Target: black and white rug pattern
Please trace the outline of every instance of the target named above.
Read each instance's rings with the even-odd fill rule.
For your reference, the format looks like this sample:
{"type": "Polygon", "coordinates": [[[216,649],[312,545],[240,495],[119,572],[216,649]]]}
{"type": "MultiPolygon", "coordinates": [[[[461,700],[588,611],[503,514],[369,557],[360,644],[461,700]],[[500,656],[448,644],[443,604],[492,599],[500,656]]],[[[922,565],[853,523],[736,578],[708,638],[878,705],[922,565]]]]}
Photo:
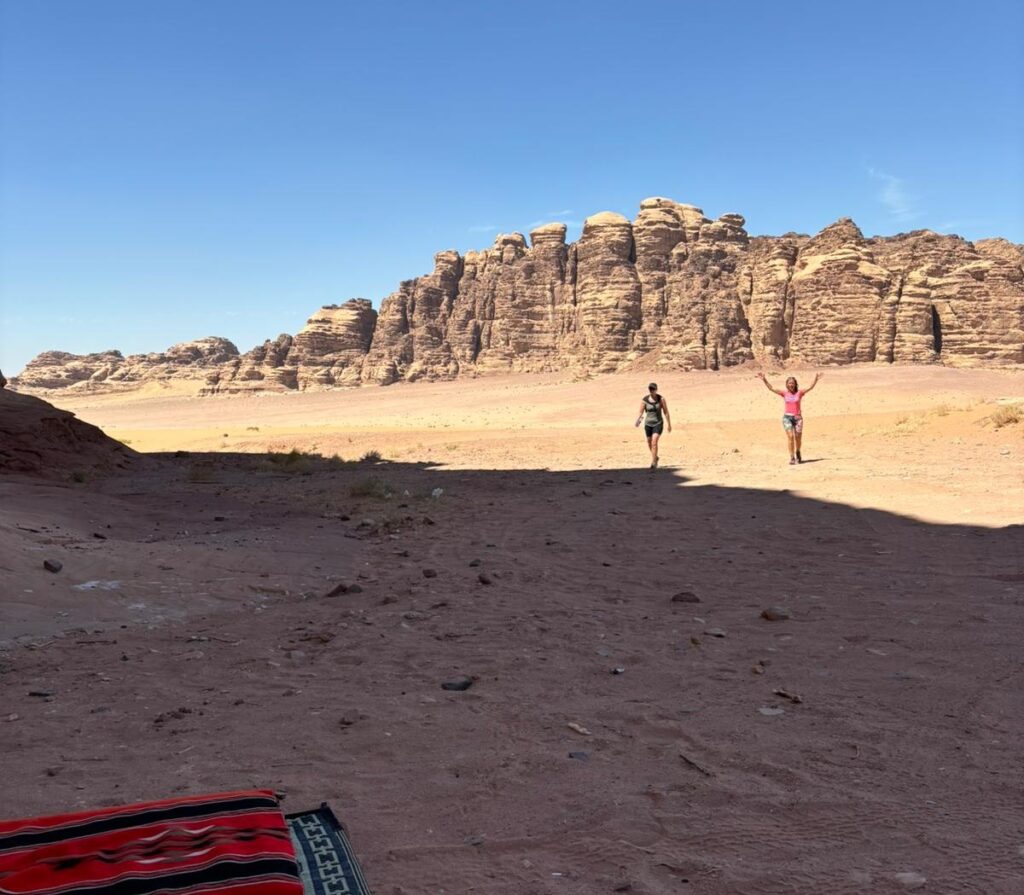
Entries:
{"type": "Polygon", "coordinates": [[[328,806],[324,804],[318,809],[287,816],[287,821],[292,838],[306,895],[371,895],[342,826],[328,806]]]}

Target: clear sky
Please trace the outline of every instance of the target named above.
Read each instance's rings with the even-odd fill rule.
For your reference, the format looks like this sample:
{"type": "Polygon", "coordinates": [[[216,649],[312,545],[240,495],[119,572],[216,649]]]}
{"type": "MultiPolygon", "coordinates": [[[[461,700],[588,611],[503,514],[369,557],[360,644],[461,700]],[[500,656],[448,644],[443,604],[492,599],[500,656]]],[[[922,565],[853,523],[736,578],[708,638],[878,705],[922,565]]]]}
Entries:
{"type": "Polygon", "coordinates": [[[734,210],[746,216],[750,233],[812,232],[848,214],[870,235],[928,227],[976,238],[998,234],[1024,243],[1024,5],[1017,0],[840,3],[557,0],[505,2],[343,2],[339,0],[2,0],[0,367],[11,375],[40,350],[139,352],[206,335],[225,335],[244,349],[281,332],[295,332],[318,306],[359,295],[379,303],[400,281],[431,270],[434,251],[486,247],[496,234],[554,218],[567,221],[574,239],[583,216],[608,208],[634,217],[640,198],[658,194],[699,205],[711,216],[734,210]]]}

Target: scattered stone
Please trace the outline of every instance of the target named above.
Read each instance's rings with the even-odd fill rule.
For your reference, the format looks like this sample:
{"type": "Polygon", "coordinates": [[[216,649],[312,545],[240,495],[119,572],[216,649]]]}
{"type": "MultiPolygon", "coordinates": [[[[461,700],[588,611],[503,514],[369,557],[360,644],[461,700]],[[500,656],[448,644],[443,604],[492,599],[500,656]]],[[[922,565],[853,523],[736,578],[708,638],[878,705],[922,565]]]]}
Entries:
{"type": "MultiPolygon", "coordinates": [[[[471,846],[478,847],[483,845],[485,840],[483,836],[477,836],[470,836],[465,838],[464,843],[471,846]]],[[[440,489],[434,489],[437,490],[442,490],[440,489]]]]}
{"type": "Polygon", "coordinates": [[[474,683],[473,679],[468,677],[461,677],[451,681],[447,681],[441,684],[441,688],[447,691],[452,691],[459,692],[468,690],[474,683]]]}
{"type": "Polygon", "coordinates": [[[422,520],[424,524],[429,525],[436,525],[435,521],[428,516],[424,516],[422,520]]]}
{"type": "Polygon", "coordinates": [[[676,603],[700,603],[701,601],[697,595],[689,591],[682,591],[677,593],[671,598],[671,602],[676,603]]]}
{"type": "Polygon", "coordinates": [[[700,638],[692,634],[690,638],[690,643],[695,646],[700,646],[702,641],[701,642],[700,638]]]}
{"type": "Polygon", "coordinates": [[[796,704],[802,703],[803,699],[799,695],[791,693],[781,688],[778,688],[772,691],[776,695],[786,699],[796,704]]]}
{"type": "Polygon", "coordinates": [[[192,714],[192,709],[187,707],[180,707],[177,709],[159,714],[153,721],[154,725],[161,725],[171,720],[181,720],[187,715],[192,714]]]}
{"type": "Polygon", "coordinates": [[[486,573],[479,573],[478,578],[479,582],[484,585],[488,585],[492,584],[492,580],[490,576],[486,573]]]}
{"type": "Polygon", "coordinates": [[[765,671],[764,667],[759,664],[755,664],[757,665],[752,666],[751,670],[753,674],[758,675],[764,675],[765,671]]]}
{"type": "Polygon", "coordinates": [[[361,585],[357,584],[349,585],[347,592],[351,594],[362,593],[363,589],[361,585]]]}
{"type": "Polygon", "coordinates": [[[778,621],[790,619],[792,615],[791,611],[787,608],[779,606],[775,606],[764,609],[761,614],[761,617],[769,621],[778,621]]]}
{"type": "Polygon", "coordinates": [[[105,540],[107,539],[107,535],[97,532],[93,532],[92,535],[95,539],[105,540]]]}
{"type": "Polygon", "coordinates": [[[760,707],[758,710],[759,713],[766,716],[776,716],[784,714],[784,709],[777,707],[760,707]]]}
{"type": "Polygon", "coordinates": [[[221,522],[226,521],[226,517],[222,515],[216,515],[213,517],[213,521],[217,522],[221,522]]]}
{"type": "Polygon", "coordinates": [[[581,761],[587,761],[589,758],[589,753],[582,751],[572,751],[567,754],[570,759],[581,761]]]}
{"type": "Polygon", "coordinates": [[[474,559],[469,562],[469,567],[479,567],[483,562],[479,559],[474,559]]]}
{"type": "Polygon", "coordinates": [[[583,726],[575,722],[569,722],[567,725],[568,728],[581,735],[586,736],[590,736],[591,732],[583,726]]]}
{"type": "Polygon", "coordinates": [[[621,675],[625,673],[625,667],[616,667],[611,670],[611,675],[621,675]]]}
{"type": "Polygon", "coordinates": [[[423,577],[428,578],[433,578],[437,577],[437,571],[432,568],[424,568],[422,571],[423,577]]]}
{"type": "Polygon", "coordinates": [[[58,573],[63,569],[63,565],[59,560],[47,559],[43,563],[44,569],[52,573],[58,573]]]}
{"type": "Polygon", "coordinates": [[[925,876],[915,871],[907,871],[895,874],[895,880],[907,889],[914,890],[921,888],[926,884],[927,880],[925,876]]]}
{"type": "Polygon", "coordinates": [[[431,491],[431,495],[433,499],[438,499],[443,496],[444,492],[444,488],[436,487],[431,491]]]}
{"type": "Polygon", "coordinates": [[[16,713],[10,713],[3,718],[7,722],[14,722],[19,720],[20,716],[16,713]]]}
{"type": "Polygon", "coordinates": [[[704,632],[706,635],[718,638],[722,638],[726,637],[726,633],[723,629],[717,628],[707,628],[704,632]]]}
{"type": "Polygon", "coordinates": [[[333,598],[344,594],[349,591],[349,586],[343,583],[339,583],[333,588],[325,594],[325,598],[333,598]]]}
{"type": "Polygon", "coordinates": [[[32,690],[28,692],[29,697],[45,698],[49,698],[55,696],[54,691],[48,690],[32,690]]]}

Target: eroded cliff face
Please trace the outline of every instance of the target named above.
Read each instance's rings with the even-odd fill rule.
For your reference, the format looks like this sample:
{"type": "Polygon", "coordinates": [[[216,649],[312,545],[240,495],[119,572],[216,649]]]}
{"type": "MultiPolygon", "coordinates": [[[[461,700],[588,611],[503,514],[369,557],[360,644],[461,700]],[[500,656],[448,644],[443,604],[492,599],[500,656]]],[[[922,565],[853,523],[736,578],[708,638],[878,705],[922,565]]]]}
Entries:
{"type": "Polygon", "coordinates": [[[552,222],[524,235],[502,234],[483,251],[437,253],[432,273],[405,282],[375,310],[364,298],[320,309],[296,336],[283,335],[241,355],[227,340],[203,339],[154,355],[121,356],[117,351],[80,357],[51,351],[37,357],[12,384],[21,388],[91,388],[189,376],[205,380],[207,391],[324,388],[505,371],[577,370],[609,373],[635,366],[676,369],[716,369],[753,360],[761,363],[842,364],[860,362],[941,362],[954,365],[1024,364],[1024,247],[997,238],[973,243],[928,231],[867,239],[850,219],[841,219],[814,236],[748,237],[743,216],[729,213],[710,221],[699,208],[657,197],[644,200],[634,221],[608,211],[586,218],[579,242],[566,244],[566,225],[552,222]]]}

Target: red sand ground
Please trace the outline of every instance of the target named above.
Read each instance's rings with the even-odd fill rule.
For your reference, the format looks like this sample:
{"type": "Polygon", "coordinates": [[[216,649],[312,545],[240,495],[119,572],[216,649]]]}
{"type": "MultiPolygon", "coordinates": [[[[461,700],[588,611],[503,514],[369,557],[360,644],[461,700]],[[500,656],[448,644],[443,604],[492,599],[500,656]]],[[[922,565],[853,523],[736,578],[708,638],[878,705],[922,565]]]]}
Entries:
{"type": "Polygon", "coordinates": [[[699,401],[683,376],[664,387],[678,418],[672,468],[648,472],[630,420],[640,392],[617,379],[575,384],[530,379],[236,401],[100,401],[80,415],[132,439],[190,446],[238,430],[230,453],[137,461],[129,472],[70,485],[14,476],[0,478],[0,687],[0,751],[7,780],[4,815],[22,815],[249,785],[281,787],[293,811],[329,799],[347,824],[377,893],[836,893],[922,891],[1009,894],[1024,890],[1024,798],[1020,785],[1023,718],[1024,536],[1020,516],[1022,426],[986,426],[995,398],[1021,395],[1021,378],[932,370],[934,391],[887,388],[866,416],[842,409],[878,386],[874,369],[828,377],[815,393],[813,463],[791,470],[781,456],[772,395],[758,395],[747,413],[749,378],[700,379],[699,401]],[[236,451],[259,449],[259,438],[358,455],[375,435],[386,464],[277,463],[236,451]],[[476,401],[481,409],[473,434],[438,433],[413,411],[439,406],[438,427],[476,401]],[[283,434],[334,400],[338,418],[296,435],[283,434]],[[373,400],[381,425],[345,434],[347,412],[360,418],[373,400]],[[242,411],[260,400],[259,433],[244,434],[242,411]],[[777,604],[792,610],[789,620],[767,622],[759,613],[777,604]],[[462,674],[475,678],[465,693],[439,687],[462,674]],[[445,453],[454,461],[446,468],[414,462],[445,453]],[[591,423],[589,401],[603,392],[608,400],[591,423]],[[46,556],[65,563],[57,576],[41,570],[46,556]],[[362,590],[327,597],[339,582],[362,590]],[[684,590],[700,602],[672,602],[684,590]]]}

